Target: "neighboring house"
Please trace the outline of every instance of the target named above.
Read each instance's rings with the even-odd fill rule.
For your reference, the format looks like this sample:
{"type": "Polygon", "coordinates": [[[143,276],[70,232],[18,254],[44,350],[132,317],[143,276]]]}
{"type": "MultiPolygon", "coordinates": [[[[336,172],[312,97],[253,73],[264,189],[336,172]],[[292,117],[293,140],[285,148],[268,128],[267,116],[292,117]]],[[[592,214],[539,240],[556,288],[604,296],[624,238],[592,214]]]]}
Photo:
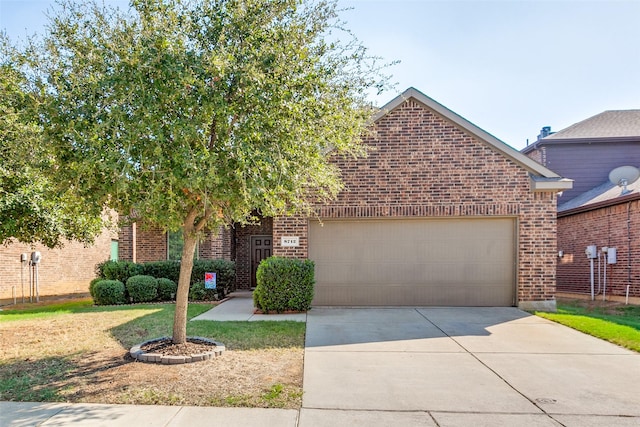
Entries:
{"type": "Polygon", "coordinates": [[[565,191],[557,200],[560,205],[608,180],[608,174],[613,168],[635,162],[640,164],[640,110],[615,110],[604,112],[577,123],[556,133],[550,133],[550,128],[544,128],[538,140],[521,151],[521,152],[561,175],[574,180],[573,188],[565,191]]]}
{"type": "Polygon", "coordinates": [[[31,292],[34,302],[36,298],[36,289],[30,291],[30,267],[28,262],[21,262],[21,255],[25,254],[28,261],[32,252],[37,251],[41,253],[41,261],[38,266],[39,297],[45,297],[88,293],[89,283],[95,276],[95,264],[111,259],[117,259],[118,247],[117,233],[106,229],[97,237],[93,245],[87,246],[77,242],[65,242],[63,248],[49,249],[41,245],[28,245],[15,242],[0,247],[0,303],[4,304],[13,303],[14,295],[17,302],[22,302],[23,289],[27,302],[31,292]]]}
{"type": "MultiPolygon", "coordinates": [[[[254,270],[261,258],[272,255],[313,259],[316,267],[315,305],[377,305],[518,306],[528,309],[555,309],[556,229],[556,194],[571,188],[571,182],[522,154],[415,89],[410,88],[381,109],[373,119],[372,132],[364,137],[364,142],[373,148],[366,159],[340,158],[335,161],[341,169],[345,188],[334,202],[317,207],[315,217],[280,217],[263,219],[260,225],[225,229],[218,237],[208,236],[199,249],[199,254],[236,260],[238,288],[248,288],[254,285],[254,270]]],[[[134,227],[121,233],[121,257],[128,253],[138,260],[162,257],[168,253],[168,238],[160,233],[142,232],[134,227]]]]}
{"type": "Polygon", "coordinates": [[[626,299],[627,287],[631,298],[640,298],[640,196],[638,182],[628,185],[628,193],[622,195],[623,189],[609,182],[609,173],[620,166],[640,167],[640,110],[618,110],[603,112],[558,132],[544,137],[521,151],[564,176],[574,180],[574,188],[564,192],[558,199],[558,247],[560,256],[557,272],[557,288],[559,293],[591,295],[590,261],[585,254],[586,246],[597,245],[598,257],[594,261],[594,293],[601,298],[603,293],[610,299],[626,299]],[[606,264],[605,255],[601,250],[606,247],[616,248],[616,264],[606,264]],[[605,289],[605,266],[607,276],[605,289]]]}

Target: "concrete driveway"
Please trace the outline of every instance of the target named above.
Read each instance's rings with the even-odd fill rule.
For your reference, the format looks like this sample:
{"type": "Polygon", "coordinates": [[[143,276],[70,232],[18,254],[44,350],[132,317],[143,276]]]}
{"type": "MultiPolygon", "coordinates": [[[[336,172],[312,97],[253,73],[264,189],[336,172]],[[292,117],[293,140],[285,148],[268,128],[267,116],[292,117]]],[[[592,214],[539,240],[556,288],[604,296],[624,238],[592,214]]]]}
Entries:
{"type": "Polygon", "coordinates": [[[303,407],[300,413],[299,426],[381,426],[386,425],[421,426],[636,426],[640,425],[640,355],[514,308],[315,308],[307,314],[303,407]]]}

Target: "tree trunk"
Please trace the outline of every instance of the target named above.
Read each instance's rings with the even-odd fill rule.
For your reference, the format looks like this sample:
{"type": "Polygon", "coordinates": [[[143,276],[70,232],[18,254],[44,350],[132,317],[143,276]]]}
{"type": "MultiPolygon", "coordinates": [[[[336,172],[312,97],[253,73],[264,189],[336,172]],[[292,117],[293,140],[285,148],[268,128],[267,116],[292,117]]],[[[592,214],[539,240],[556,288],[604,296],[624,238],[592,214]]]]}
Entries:
{"type": "Polygon", "coordinates": [[[183,246],[176,300],[176,304],[173,329],[173,344],[181,344],[185,343],[187,338],[186,331],[187,318],[188,296],[196,246],[197,242],[197,234],[194,232],[193,219],[189,225],[189,217],[183,227],[184,248],[183,246]]]}

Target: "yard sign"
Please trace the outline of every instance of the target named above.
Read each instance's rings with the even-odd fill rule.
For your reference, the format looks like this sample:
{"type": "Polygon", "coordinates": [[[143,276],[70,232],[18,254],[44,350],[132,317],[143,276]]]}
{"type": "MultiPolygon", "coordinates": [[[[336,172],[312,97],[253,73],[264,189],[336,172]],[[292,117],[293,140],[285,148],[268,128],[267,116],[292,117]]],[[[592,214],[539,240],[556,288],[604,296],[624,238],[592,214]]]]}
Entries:
{"type": "Polygon", "coordinates": [[[214,272],[206,272],[205,275],[205,289],[216,289],[216,273],[214,272]]]}

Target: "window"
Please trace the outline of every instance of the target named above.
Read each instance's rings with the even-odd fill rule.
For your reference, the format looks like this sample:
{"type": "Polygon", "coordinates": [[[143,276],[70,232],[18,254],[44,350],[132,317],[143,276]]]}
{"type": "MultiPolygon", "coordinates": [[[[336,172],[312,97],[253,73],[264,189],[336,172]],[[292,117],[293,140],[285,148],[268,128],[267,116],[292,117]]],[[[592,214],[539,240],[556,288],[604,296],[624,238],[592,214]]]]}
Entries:
{"type": "MultiPolygon", "coordinates": [[[[182,229],[174,232],[170,230],[167,234],[167,259],[177,261],[181,260],[182,253],[184,245],[184,242],[182,229]]],[[[198,259],[199,245],[196,245],[195,255],[194,259],[198,259]]]]}
{"type": "Polygon", "coordinates": [[[117,240],[113,240],[111,241],[110,252],[110,260],[114,261],[118,261],[118,255],[119,241],[117,240]]]}
{"type": "Polygon", "coordinates": [[[184,246],[183,234],[181,230],[174,232],[170,230],[167,234],[167,238],[168,242],[167,246],[168,250],[167,257],[168,260],[180,260],[182,255],[182,251],[184,246]]]}

